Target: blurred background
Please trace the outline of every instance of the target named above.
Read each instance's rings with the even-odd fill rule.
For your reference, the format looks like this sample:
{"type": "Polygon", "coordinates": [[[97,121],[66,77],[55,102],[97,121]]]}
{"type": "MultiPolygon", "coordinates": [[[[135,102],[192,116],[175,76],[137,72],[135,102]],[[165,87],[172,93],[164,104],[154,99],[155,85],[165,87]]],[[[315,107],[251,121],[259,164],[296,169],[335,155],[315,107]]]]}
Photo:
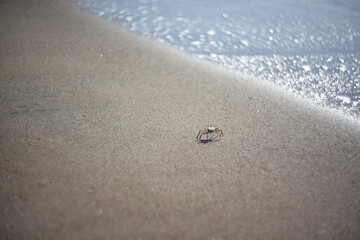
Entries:
{"type": "Polygon", "coordinates": [[[153,38],[163,43],[171,45],[178,49],[185,51],[196,58],[211,62],[230,70],[253,76],[264,81],[268,81],[281,86],[287,90],[310,99],[323,106],[337,109],[347,115],[360,117],[360,0],[300,0],[296,1],[288,0],[260,0],[256,1],[246,0],[224,0],[220,1],[198,0],[138,0],[134,1],[118,0],[73,0],[81,7],[99,16],[119,24],[136,33],[153,38]]]}

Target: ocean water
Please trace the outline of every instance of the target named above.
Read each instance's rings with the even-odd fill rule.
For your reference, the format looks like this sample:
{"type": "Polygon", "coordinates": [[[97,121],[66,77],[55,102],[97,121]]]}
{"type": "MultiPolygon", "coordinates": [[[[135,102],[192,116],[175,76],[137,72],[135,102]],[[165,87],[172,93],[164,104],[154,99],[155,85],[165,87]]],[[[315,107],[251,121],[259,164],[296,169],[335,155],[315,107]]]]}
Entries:
{"type": "Polygon", "coordinates": [[[360,0],[320,0],[316,1],[308,0],[275,0],[271,1],[261,0],[224,0],[220,1],[202,0],[193,1],[189,0],[74,0],[78,5],[99,16],[118,23],[132,31],[171,45],[188,53],[193,56],[241,73],[254,76],[262,81],[269,81],[294,93],[311,99],[320,105],[337,109],[345,114],[360,118],[360,0]]]}

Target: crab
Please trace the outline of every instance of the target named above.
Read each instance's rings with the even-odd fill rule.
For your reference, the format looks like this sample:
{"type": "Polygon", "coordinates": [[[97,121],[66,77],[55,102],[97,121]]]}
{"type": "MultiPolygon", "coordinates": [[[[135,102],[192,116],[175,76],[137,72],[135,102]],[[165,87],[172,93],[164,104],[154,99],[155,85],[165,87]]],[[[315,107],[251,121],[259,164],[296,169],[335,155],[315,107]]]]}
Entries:
{"type": "Polygon", "coordinates": [[[205,129],[199,131],[197,136],[196,139],[201,140],[201,137],[206,134],[207,139],[206,139],[207,141],[215,139],[216,137],[220,137],[220,139],[223,135],[223,131],[218,128],[213,127],[212,125],[208,125],[205,129]],[[211,134],[210,139],[209,138],[209,134],[211,134]],[[216,136],[215,137],[215,138],[212,137],[216,136]]]}

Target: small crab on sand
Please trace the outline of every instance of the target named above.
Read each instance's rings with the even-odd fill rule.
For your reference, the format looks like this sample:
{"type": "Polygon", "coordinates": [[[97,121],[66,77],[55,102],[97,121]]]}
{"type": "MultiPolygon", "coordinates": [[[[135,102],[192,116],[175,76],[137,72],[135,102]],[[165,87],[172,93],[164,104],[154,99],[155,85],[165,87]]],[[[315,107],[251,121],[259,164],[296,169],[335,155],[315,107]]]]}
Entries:
{"type": "Polygon", "coordinates": [[[218,128],[213,127],[212,125],[208,125],[205,129],[199,131],[197,136],[196,139],[201,140],[202,140],[201,137],[206,134],[206,139],[207,141],[211,140],[210,141],[218,137],[221,138],[223,135],[223,131],[218,128]],[[209,139],[209,134],[211,135],[209,139]]]}

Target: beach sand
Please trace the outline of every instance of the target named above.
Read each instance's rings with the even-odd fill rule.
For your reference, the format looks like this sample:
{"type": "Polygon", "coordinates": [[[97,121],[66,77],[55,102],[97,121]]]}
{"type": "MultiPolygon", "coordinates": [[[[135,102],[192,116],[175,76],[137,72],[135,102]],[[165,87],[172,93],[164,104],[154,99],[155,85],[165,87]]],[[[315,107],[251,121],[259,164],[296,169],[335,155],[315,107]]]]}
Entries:
{"type": "Polygon", "coordinates": [[[135,35],[116,25],[85,12],[70,1],[41,0],[27,1],[17,0],[0,3],[0,189],[0,239],[357,239],[360,234],[360,122],[329,110],[319,108],[272,85],[225,71],[212,65],[195,60],[184,54],[146,38],[135,35]],[[224,131],[224,137],[219,141],[200,143],[195,140],[197,132],[209,124],[216,125],[224,131]]]}

